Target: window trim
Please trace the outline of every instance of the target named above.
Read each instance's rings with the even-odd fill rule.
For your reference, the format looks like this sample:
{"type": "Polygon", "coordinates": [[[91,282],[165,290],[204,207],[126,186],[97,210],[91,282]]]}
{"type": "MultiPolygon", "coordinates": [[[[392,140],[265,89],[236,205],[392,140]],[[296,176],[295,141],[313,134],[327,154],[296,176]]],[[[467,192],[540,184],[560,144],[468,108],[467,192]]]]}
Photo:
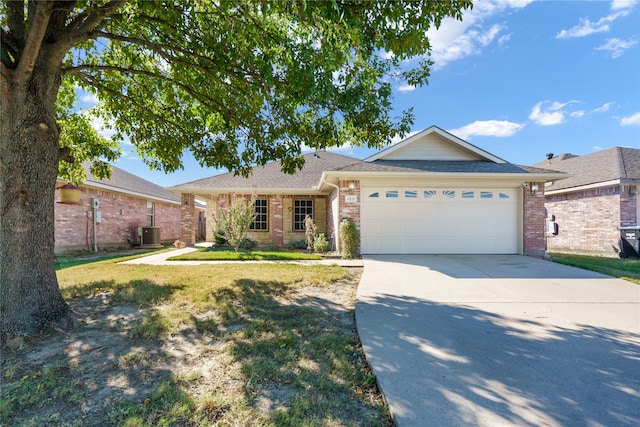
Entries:
{"type": "Polygon", "coordinates": [[[147,200],[146,214],[147,218],[147,225],[150,226],[155,226],[156,223],[155,218],[155,202],[151,201],[152,200],[147,200]]]}
{"type": "Polygon", "coordinates": [[[269,232],[269,202],[267,198],[257,198],[254,202],[254,221],[250,225],[249,232],[269,232]],[[254,228],[256,224],[263,224],[265,228],[254,228]],[[257,219],[259,215],[264,215],[265,217],[264,221],[257,219]],[[264,202],[264,206],[258,206],[258,202],[264,202]],[[264,212],[259,212],[258,209],[264,208],[264,212]]]}
{"type": "Polygon", "coordinates": [[[312,219],[315,219],[315,213],[314,198],[293,198],[292,221],[292,232],[305,232],[305,221],[307,216],[311,216],[312,219]],[[295,205],[300,202],[309,202],[309,206],[297,206],[295,205]],[[303,215],[302,219],[297,221],[295,217],[299,215],[303,215]],[[301,209],[304,208],[305,210],[304,214],[300,213],[299,209],[301,209]],[[307,207],[311,209],[311,213],[306,212],[307,207]],[[300,228],[296,228],[297,225],[300,228]]]}

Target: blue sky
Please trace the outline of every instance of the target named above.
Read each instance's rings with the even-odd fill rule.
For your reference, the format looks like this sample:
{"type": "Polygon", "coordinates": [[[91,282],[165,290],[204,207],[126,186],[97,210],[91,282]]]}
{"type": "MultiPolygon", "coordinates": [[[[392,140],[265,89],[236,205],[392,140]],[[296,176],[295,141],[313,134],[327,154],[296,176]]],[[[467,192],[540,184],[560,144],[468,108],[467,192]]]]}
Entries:
{"type": "MultiPolygon", "coordinates": [[[[475,2],[473,10],[466,13],[462,22],[445,21],[439,30],[431,32],[433,68],[428,85],[416,88],[400,83],[395,85],[394,108],[399,112],[413,106],[415,115],[414,132],[436,125],[477,146],[512,163],[530,165],[544,160],[546,152],[584,155],[614,146],[640,148],[640,0],[585,1],[487,0],[475,2]]],[[[123,156],[116,166],[163,186],[170,186],[217,174],[215,169],[202,169],[189,155],[184,158],[185,170],[170,174],[151,170],[132,152],[132,147],[125,144],[123,156]]],[[[333,151],[359,158],[369,157],[375,150],[345,147],[333,151]]]]}

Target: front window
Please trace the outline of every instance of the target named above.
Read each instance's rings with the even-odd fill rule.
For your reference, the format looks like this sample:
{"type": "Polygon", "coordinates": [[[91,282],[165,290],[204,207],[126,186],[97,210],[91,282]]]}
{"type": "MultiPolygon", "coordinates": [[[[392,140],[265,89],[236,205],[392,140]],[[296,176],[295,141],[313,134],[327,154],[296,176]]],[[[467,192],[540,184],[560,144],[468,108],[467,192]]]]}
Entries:
{"type": "Polygon", "coordinates": [[[268,206],[267,199],[256,199],[254,203],[255,217],[253,222],[250,226],[250,230],[259,231],[264,231],[268,230],[268,206]]]}
{"type": "Polygon", "coordinates": [[[311,216],[313,219],[313,200],[309,199],[298,199],[294,201],[294,207],[293,230],[296,231],[305,231],[305,220],[307,216],[311,216]]]}
{"type": "Polygon", "coordinates": [[[154,202],[150,201],[147,201],[147,225],[150,226],[154,226],[155,224],[155,206],[154,202]]]}

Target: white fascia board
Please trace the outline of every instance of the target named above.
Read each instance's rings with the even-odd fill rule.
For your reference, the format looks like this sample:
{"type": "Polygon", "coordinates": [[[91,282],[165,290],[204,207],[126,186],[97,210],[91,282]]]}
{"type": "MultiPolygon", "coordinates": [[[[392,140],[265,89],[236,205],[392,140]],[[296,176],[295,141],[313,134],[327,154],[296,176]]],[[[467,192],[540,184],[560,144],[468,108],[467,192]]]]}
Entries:
{"type": "Polygon", "coordinates": [[[81,185],[85,187],[90,187],[130,195],[141,198],[159,201],[167,203],[180,205],[182,202],[169,199],[167,199],[139,192],[132,191],[112,186],[94,182],[88,181],[81,185]]]}
{"type": "Polygon", "coordinates": [[[524,182],[544,182],[567,178],[572,175],[561,173],[492,173],[464,172],[429,172],[425,171],[405,172],[357,171],[350,172],[338,171],[329,171],[322,174],[321,182],[332,179],[341,179],[345,180],[352,179],[370,178],[374,177],[379,178],[438,178],[473,179],[484,178],[515,181],[518,180],[524,182]]]}
{"type": "Polygon", "coordinates": [[[635,184],[640,183],[640,180],[628,180],[617,179],[613,180],[573,187],[569,187],[556,190],[545,190],[545,195],[551,195],[575,192],[597,188],[605,187],[613,185],[626,184],[635,184]]]}
{"type": "Polygon", "coordinates": [[[205,196],[234,193],[239,194],[250,194],[257,193],[258,195],[263,194],[303,195],[316,194],[321,194],[317,187],[301,188],[249,188],[209,188],[195,187],[191,188],[187,187],[182,187],[178,189],[174,188],[166,188],[166,190],[177,194],[191,194],[205,196]]]}
{"type": "Polygon", "coordinates": [[[486,159],[498,163],[507,163],[506,161],[474,145],[469,143],[450,133],[443,130],[436,126],[432,126],[400,142],[388,147],[369,157],[364,159],[365,162],[371,162],[380,159],[393,152],[412,143],[421,138],[434,132],[453,143],[486,159]]]}

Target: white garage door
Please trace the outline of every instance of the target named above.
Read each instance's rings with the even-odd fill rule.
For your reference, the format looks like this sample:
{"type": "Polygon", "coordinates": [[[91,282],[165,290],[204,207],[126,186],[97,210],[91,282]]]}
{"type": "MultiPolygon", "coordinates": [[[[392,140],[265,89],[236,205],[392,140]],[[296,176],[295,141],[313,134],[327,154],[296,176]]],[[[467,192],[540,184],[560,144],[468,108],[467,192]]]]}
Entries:
{"type": "Polygon", "coordinates": [[[433,188],[363,188],[361,195],[361,251],[365,254],[517,254],[517,221],[518,215],[516,190],[512,188],[499,188],[477,189],[435,187],[433,188]]]}

